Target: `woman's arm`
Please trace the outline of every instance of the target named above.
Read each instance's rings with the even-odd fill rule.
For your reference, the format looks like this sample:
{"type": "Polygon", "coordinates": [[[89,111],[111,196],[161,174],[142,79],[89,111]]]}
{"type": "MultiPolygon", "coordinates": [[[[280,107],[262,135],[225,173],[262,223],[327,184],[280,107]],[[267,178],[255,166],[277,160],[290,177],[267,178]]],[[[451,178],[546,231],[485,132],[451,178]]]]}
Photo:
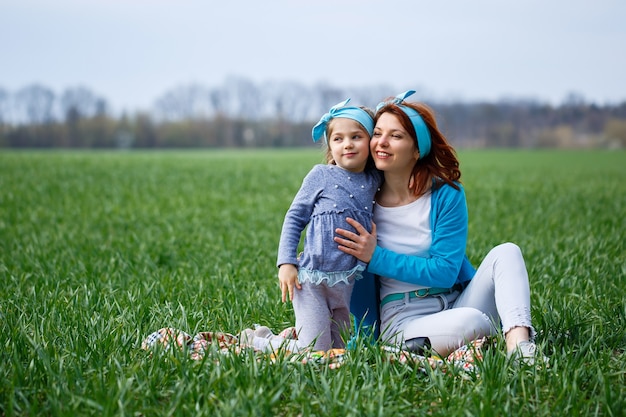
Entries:
{"type": "Polygon", "coordinates": [[[357,230],[357,234],[340,228],[335,231],[344,238],[336,237],[335,241],[340,244],[339,249],[354,256],[369,264],[367,270],[372,273],[406,282],[429,287],[452,287],[455,283],[465,256],[468,224],[467,206],[463,189],[457,190],[449,186],[445,186],[433,193],[433,199],[431,215],[432,239],[429,258],[400,254],[376,245],[375,227],[370,234],[357,222],[353,220],[347,220],[357,230]]]}

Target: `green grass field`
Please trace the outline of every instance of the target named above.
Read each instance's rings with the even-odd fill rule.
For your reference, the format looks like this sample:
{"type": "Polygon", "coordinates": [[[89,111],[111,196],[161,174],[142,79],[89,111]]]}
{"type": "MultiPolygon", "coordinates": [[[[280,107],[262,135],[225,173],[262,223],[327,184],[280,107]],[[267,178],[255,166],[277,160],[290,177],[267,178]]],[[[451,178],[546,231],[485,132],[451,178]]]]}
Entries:
{"type": "Polygon", "coordinates": [[[514,369],[507,366],[504,351],[489,351],[477,376],[439,371],[425,373],[401,364],[386,362],[377,350],[357,350],[340,369],[256,359],[253,355],[227,356],[215,353],[198,363],[177,352],[151,356],[139,347],[146,335],[166,325],[194,334],[207,329],[235,333],[258,322],[279,330],[294,323],[291,306],[281,303],[274,262],[282,219],[305,173],[322,158],[318,150],[232,151],[146,152],[0,152],[0,415],[223,415],[384,416],[625,415],[626,404],[626,152],[597,151],[463,151],[459,153],[470,213],[469,257],[476,265],[492,246],[510,240],[522,247],[530,274],[534,321],[539,343],[550,358],[550,368],[514,369]]]}

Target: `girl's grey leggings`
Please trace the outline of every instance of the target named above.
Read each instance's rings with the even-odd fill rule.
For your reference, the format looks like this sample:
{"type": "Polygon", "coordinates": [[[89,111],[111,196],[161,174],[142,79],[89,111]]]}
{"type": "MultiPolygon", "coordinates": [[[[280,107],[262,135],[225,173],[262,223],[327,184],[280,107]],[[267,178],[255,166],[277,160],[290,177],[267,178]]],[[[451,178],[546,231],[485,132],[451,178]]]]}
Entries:
{"type": "Polygon", "coordinates": [[[285,339],[279,336],[275,336],[264,339],[255,338],[253,345],[258,349],[265,351],[271,351],[281,348],[294,352],[307,347],[311,347],[315,350],[328,350],[332,348],[341,348],[345,346],[344,339],[349,337],[348,333],[351,325],[349,308],[350,304],[350,299],[354,285],[354,280],[350,280],[349,284],[342,282],[329,286],[322,284],[302,283],[302,290],[294,290],[293,306],[296,319],[296,330],[298,334],[298,340],[285,339]]]}

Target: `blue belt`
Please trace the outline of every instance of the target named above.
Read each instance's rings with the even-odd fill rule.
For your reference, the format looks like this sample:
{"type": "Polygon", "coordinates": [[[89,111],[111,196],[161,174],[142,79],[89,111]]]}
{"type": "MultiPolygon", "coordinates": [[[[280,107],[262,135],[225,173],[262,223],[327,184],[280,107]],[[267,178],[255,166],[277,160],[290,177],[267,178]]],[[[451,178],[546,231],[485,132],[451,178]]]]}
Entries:
{"type": "Polygon", "coordinates": [[[407,294],[409,299],[419,298],[423,298],[440,294],[449,293],[462,289],[462,284],[457,284],[450,288],[439,288],[435,287],[419,289],[420,290],[411,291],[407,293],[396,293],[385,296],[382,300],[380,304],[381,307],[389,302],[396,301],[404,299],[407,294]]]}

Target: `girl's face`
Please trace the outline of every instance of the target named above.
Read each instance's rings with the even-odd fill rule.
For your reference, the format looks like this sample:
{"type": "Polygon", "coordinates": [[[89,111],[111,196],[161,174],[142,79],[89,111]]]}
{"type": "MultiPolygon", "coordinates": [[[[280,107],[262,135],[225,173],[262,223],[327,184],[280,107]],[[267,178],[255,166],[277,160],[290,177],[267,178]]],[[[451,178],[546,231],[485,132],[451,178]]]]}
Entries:
{"type": "Polygon", "coordinates": [[[369,155],[369,136],[362,126],[354,120],[345,118],[336,118],[330,121],[329,126],[328,145],[332,156],[337,166],[352,172],[362,172],[366,165],[369,155]]]}
{"type": "Polygon", "coordinates": [[[370,142],[370,148],[376,167],[380,170],[387,172],[394,171],[410,173],[418,159],[419,155],[415,141],[404,128],[397,117],[393,114],[387,112],[380,115],[375,126],[373,136],[370,142]]]}

